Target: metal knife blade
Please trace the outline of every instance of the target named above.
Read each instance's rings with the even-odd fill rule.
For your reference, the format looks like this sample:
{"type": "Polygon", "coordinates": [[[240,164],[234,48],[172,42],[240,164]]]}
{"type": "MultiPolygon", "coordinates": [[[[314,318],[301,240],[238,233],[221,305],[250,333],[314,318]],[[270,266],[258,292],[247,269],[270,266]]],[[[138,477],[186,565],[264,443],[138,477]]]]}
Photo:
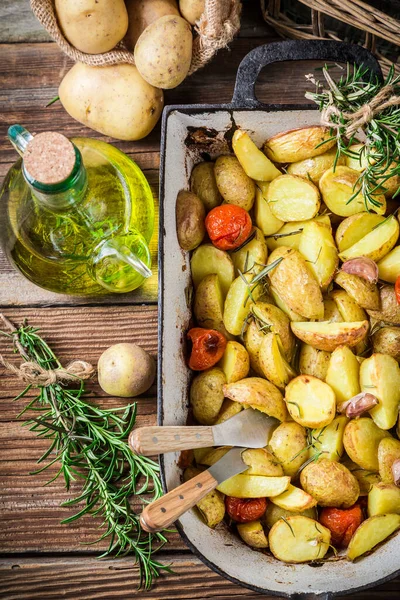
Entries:
{"type": "Polygon", "coordinates": [[[249,408],[240,412],[223,423],[213,426],[212,430],[214,441],[214,445],[221,446],[238,446],[248,448],[261,448],[267,445],[274,430],[279,424],[278,420],[259,411],[249,408]]]}
{"type": "Polygon", "coordinates": [[[218,461],[207,470],[220,485],[224,481],[248,469],[248,465],[244,463],[241,457],[244,448],[232,448],[218,461]]]}

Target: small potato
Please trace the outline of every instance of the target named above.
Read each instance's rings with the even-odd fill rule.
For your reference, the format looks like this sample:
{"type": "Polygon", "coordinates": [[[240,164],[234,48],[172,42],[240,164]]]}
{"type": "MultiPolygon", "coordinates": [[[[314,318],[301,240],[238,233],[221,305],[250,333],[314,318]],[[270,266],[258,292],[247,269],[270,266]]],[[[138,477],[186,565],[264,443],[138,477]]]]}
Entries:
{"type": "Polygon", "coordinates": [[[246,173],[236,157],[225,155],[217,158],[214,169],[217,186],[220,193],[226,203],[237,205],[248,211],[252,208],[254,202],[256,189],[253,181],[246,173]]]}
{"type": "Polygon", "coordinates": [[[392,484],[379,483],[373,485],[368,495],[368,515],[370,516],[385,514],[400,514],[400,488],[392,484]]]}
{"type": "Polygon", "coordinates": [[[319,350],[307,344],[302,343],[299,358],[299,369],[301,374],[307,374],[318,378],[324,381],[326,376],[330,358],[330,353],[322,350],[319,350]]]}
{"type": "Polygon", "coordinates": [[[398,246],[393,249],[383,258],[378,262],[379,278],[384,281],[394,284],[397,278],[400,273],[400,246],[398,246]]]}
{"type": "Polygon", "coordinates": [[[378,472],[379,468],[378,457],[378,449],[380,441],[387,437],[391,437],[387,431],[382,430],[376,425],[372,419],[363,417],[351,420],[346,426],[343,437],[344,448],[350,459],[362,468],[368,471],[378,472]]]}
{"type": "Polygon", "coordinates": [[[268,331],[278,336],[280,346],[281,346],[286,357],[289,361],[292,360],[295,348],[295,340],[290,328],[290,322],[287,316],[278,308],[267,302],[257,301],[252,307],[252,314],[255,321],[259,327],[263,337],[268,331]]]}
{"type": "Polygon", "coordinates": [[[306,224],[316,222],[323,224],[331,231],[331,225],[329,215],[322,215],[316,217],[313,219],[305,221],[296,221],[285,223],[275,235],[267,235],[266,242],[270,251],[281,246],[287,246],[299,250],[301,235],[306,224]]]}
{"type": "Polygon", "coordinates": [[[350,323],[342,322],[344,323],[316,322],[291,322],[291,328],[296,337],[302,341],[320,350],[324,350],[328,352],[333,352],[338,346],[345,345],[350,347],[354,347],[366,337],[369,325],[367,320],[363,321],[350,323]]]}
{"type": "Polygon", "coordinates": [[[204,11],[205,4],[205,0],[179,0],[179,8],[182,15],[187,21],[193,25],[199,20],[204,11]]]}
{"type": "Polygon", "coordinates": [[[320,196],[318,188],[309,180],[293,175],[286,174],[278,176],[270,183],[267,193],[267,200],[272,213],[279,219],[287,222],[294,221],[304,221],[312,218],[316,216],[320,207],[320,196]]]}
{"type": "Polygon", "coordinates": [[[383,483],[395,483],[392,471],[392,466],[395,460],[400,459],[400,441],[390,437],[388,437],[381,440],[378,447],[378,455],[379,473],[383,483]]]}
{"type": "Polygon", "coordinates": [[[263,233],[256,227],[252,232],[256,235],[246,243],[240,247],[237,251],[232,251],[231,255],[236,271],[240,271],[242,273],[248,272],[257,273],[262,269],[264,264],[266,264],[267,256],[268,252],[263,233]]]}
{"type": "Polygon", "coordinates": [[[374,309],[367,310],[369,316],[378,321],[383,321],[386,323],[398,325],[400,324],[400,304],[397,303],[396,296],[394,289],[394,286],[386,285],[379,290],[380,302],[380,310],[374,309]]]}
{"type": "Polygon", "coordinates": [[[232,496],[238,498],[252,498],[271,497],[276,496],[284,492],[290,486],[290,478],[285,476],[279,477],[270,477],[251,475],[243,473],[234,476],[218,485],[217,489],[227,496],[232,496]]]}
{"type": "Polygon", "coordinates": [[[388,430],[395,426],[399,412],[400,394],[400,368],[398,363],[393,357],[382,354],[374,354],[362,363],[360,367],[360,381],[361,391],[371,393],[377,398],[378,402],[369,412],[376,425],[381,429],[388,430]]]}
{"type": "Polygon", "coordinates": [[[259,363],[264,376],[275,385],[279,388],[283,390],[289,381],[296,376],[295,372],[287,361],[280,349],[277,335],[273,333],[266,333],[259,349],[259,363]]]}
{"type": "Polygon", "coordinates": [[[245,347],[248,353],[252,370],[257,374],[263,376],[263,372],[260,365],[259,358],[259,350],[265,335],[265,331],[261,327],[258,321],[251,320],[248,325],[246,330],[244,334],[244,339],[245,347]]]}
{"type": "MultiPolygon", "coordinates": [[[[214,528],[223,520],[225,513],[225,508],[224,495],[217,490],[212,490],[197,503],[196,506],[203,518],[205,522],[210,528],[214,528]]],[[[200,469],[190,467],[185,470],[183,477],[184,481],[188,481],[200,473],[200,469]]]]}
{"type": "Polygon", "coordinates": [[[329,384],[335,393],[338,406],[361,392],[359,380],[360,365],[356,357],[348,346],[339,346],[331,354],[329,363],[325,379],[326,383],[329,384]]]}
{"type": "Polygon", "coordinates": [[[196,290],[194,300],[193,310],[198,326],[219,331],[228,339],[230,337],[224,326],[223,319],[223,314],[224,300],[220,283],[217,274],[213,273],[203,278],[196,290]]]}
{"type": "Polygon", "coordinates": [[[281,421],[285,421],[287,417],[287,410],[281,392],[271,383],[264,379],[256,377],[250,377],[234,383],[224,385],[223,390],[224,396],[265,413],[281,421]]]}
{"type": "Polygon", "coordinates": [[[268,275],[271,283],[285,303],[295,312],[303,315],[307,318],[311,318],[318,319],[323,317],[324,309],[322,294],[317,281],[309,269],[305,260],[298,251],[292,248],[281,247],[272,252],[268,259],[268,265],[279,259],[283,259],[268,275]]]}
{"type": "Polygon", "coordinates": [[[217,420],[216,419],[215,424],[219,424],[224,422],[233,416],[237,414],[243,410],[243,405],[237,402],[235,402],[229,399],[225,399],[219,412],[217,420]]]}
{"type": "Polygon", "coordinates": [[[204,206],[200,199],[194,193],[182,190],[178,194],[176,204],[176,230],[179,243],[182,249],[189,251],[194,249],[199,246],[203,239],[205,234],[205,211],[204,206]]]}
{"type": "MultiPolygon", "coordinates": [[[[331,296],[324,296],[324,316],[322,321],[337,322],[342,322],[344,321],[336,303],[331,296]]],[[[367,318],[365,314],[364,318],[367,318]]],[[[353,320],[358,320],[357,318],[353,320]]]]}
{"type": "Polygon", "coordinates": [[[304,516],[316,520],[318,515],[317,514],[317,509],[314,507],[307,509],[303,511],[293,511],[284,509],[271,502],[267,506],[266,512],[264,517],[265,523],[268,528],[272,528],[275,523],[280,519],[290,517],[297,515],[304,516]]]}
{"type": "MultiPolygon", "coordinates": [[[[297,175],[309,179],[315,184],[317,185],[321,177],[326,170],[334,166],[337,151],[335,146],[323,154],[297,162],[288,165],[287,170],[288,174],[297,175]]],[[[338,166],[345,164],[345,160],[343,156],[340,156],[337,161],[338,166]]]]}
{"type": "Polygon", "coordinates": [[[375,162],[372,157],[367,155],[368,149],[364,144],[359,143],[351,145],[348,149],[351,154],[345,156],[345,162],[346,166],[359,172],[363,172],[370,164],[374,164],[375,162]]]}
{"type": "Polygon", "coordinates": [[[223,370],[228,384],[238,381],[247,377],[250,367],[249,354],[243,345],[235,341],[228,341],[224,354],[218,365],[223,370]]]}
{"type": "Polygon", "coordinates": [[[301,466],[308,458],[308,447],[306,430],[298,423],[293,421],[281,423],[274,431],[269,442],[269,447],[282,466],[284,474],[292,477],[295,476],[301,466]]]}
{"type": "Polygon", "coordinates": [[[277,461],[276,457],[267,450],[263,448],[258,449],[247,449],[242,454],[242,459],[245,464],[250,465],[246,472],[247,475],[259,475],[275,477],[279,477],[284,475],[282,465],[277,461]]]}
{"type": "Polygon", "coordinates": [[[203,278],[210,274],[215,273],[218,275],[224,297],[225,297],[234,279],[234,265],[228,253],[215,247],[211,244],[203,244],[194,251],[191,260],[191,271],[194,287],[197,288],[203,278]]]}
{"type": "Polygon", "coordinates": [[[204,454],[197,460],[198,464],[210,466],[214,465],[217,462],[232,448],[228,446],[223,447],[213,448],[208,451],[208,452],[204,454]]]}
{"type": "Polygon", "coordinates": [[[126,397],[135,397],[147,391],[153,383],[156,375],[156,366],[154,360],[146,351],[136,344],[128,343],[120,343],[111,346],[103,352],[98,361],[98,380],[101,387],[106,393],[113,396],[126,397]]]}
{"type": "Polygon", "coordinates": [[[231,285],[228,291],[225,302],[223,319],[226,330],[232,335],[239,336],[242,332],[246,320],[255,301],[261,296],[263,291],[261,286],[257,284],[252,285],[251,282],[254,277],[253,273],[247,273],[236,278],[231,285]]]}
{"type": "Polygon", "coordinates": [[[271,529],[269,533],[269,541],[270,549],[275,558],[286,563],[301,563],[323,558],[328,550],[330,544],[331,532],[326,528],[316,521],[305,516],[295,515],[283,519],[279,519],[271,529]]]}
{"type": "Polygon", "coordinates": [[[376,353],[386,354],[391,356],[400,362],[400,328],[396,327],[382,327],[372,335],[373,351],[376,353]]]}
{"type": "Polygon", "coordinates": [[[278,293],[278,292],[271,284],[269,290],[274,301],[277,307],[285,314],[289,317],[290,321],[298,321],[305,320],[305,317],[296,312],[291,309],[278,293]]]}
{"type": "Polygon", "coordinates": [[[303,469],[300,475],[300,481],[303,489],[315,498],[321,507],[327,507],[332,506],[338,508],[348,508],[354,504],[359,496],[359,486],[357,480],[343,464],[330,460],[326,458],[322,458],[317,462],[310,463],[303,469]]]}
{"type": "Polygon", "coordinates": [[[125,36],[124,41],[128,49],[133,51],[138,39],[146,27],[161,17],[167,15],[179,15],[176,0],[125,0],[126,7],[128,12],[128,17],[129,23],[127,32],[125,36]]]}
{"type": "Polygon", "coordinates": [[[342,318],[343,322],[351,322],[362,321],[368,318],[367,317],[366,313],[346,291],[342,290],[335,290],[331,292],[331,296],[337,306],[342,318]]]}
{"type": "Polygon", "coordinates": [[[381,479],[378,473],[373,472],[365,470],[361,468],[355,463],[349,459],[346,459],[343,463],[355,477],[359,483],[360,489],[360,496],[367,496],[375,483],[379,483],[381,479]]]}
{"type": "Polygon", "coordinates": [[[326,291],[334,276],[339,263],[338,255],[334,240],[331,231],[324,224],[312,221],[304,225],[303,231],[300,237],[299,247],[299,251],[306,260],[308,266],[314,275],[323,291],[326,291]]]}
{"type": "Polygon", "coordinates": [[[263,150],[272,161],[280,163],[293,163],[320,155],[331,149],[335,144],[335,139],[328,139],[331,137],[328,128],[317,126],[311,126],[287,131],[278,134],[266,140],[263,150]]]}
{"type": "Polygon", "coordinates": [[[179,85],[186,77],[189,71],[192,57],[192,30],[190,24],[184,19],[176,15],[165,15],[147,26],[139,38],[134,49],[135,64],[141,75],[147,82],[157,88],[170,89],[179,85]]]}
{"type": "Polygon", "coordinates": [[[311,495],[303,491],[303,490],[292,485],[290,485],[287,491],[282,494],[271,499],[273,503],[284,509],[295,512],[301,512],[315,506],[317,502],[311,495]]]}
{"type": "Polygon", "coordinates": [[[400,528],[400,515],[392,514],[376,515],[369,518],[360,525],[351,539],[347,551],[347,559],[351,561],[370,551],[378,544],[384,540],[400,528]]]}
{"type": "Polygon", "coordinates": [[[256,548],[268,548],[268,540],[266,536],[262,525],[260,521],[256,520],[250,522],[237,524],[237,530],[242,540],[250,546],[256,548]]]}
{"type": "Polygon", "coordinates": [[[341,252],[339,256],[343,261],[362,256],[369,258],[374,261],[377,262],[387,255],[395,245],[399,236],[399,223],[396,217],[392,215],[385,219],[382,223],[378,224],[373,230],[347,249],[341,252]]]}
{"type": "Polygon", "coordinates": [[[223,200],[221,195],[219,192],[216,182],[214,170],[214,162],[203,162],[198,164],[194,167],[191,175],[190,184],[191,191],[199,197],[203,204],[207,212],[221,204],[223,200]]]}
{"type": "Polygon", "coordinates": [[[224,399],[223,387],[226,382],[225,376],[222,370],[218,368],[213,368],[199,374],[193,379],[190,390],[190,401],[195,419],[201,424],[206,425],[212,425],[217,418],[224,399]]]}
{"type": "MultiPolygon", "coordinates": [[[[329,169],[320,177],[319,186],[323,200],[329,210],[335,214],[343,217],[347,217],[357,213],[367,211],[367,200],[359,190],[356,196],[355,193],[359,189],[357,181],[359,177],[358,172],[346,166],[337,166],[335,170],[329,169]]],[[[380,203],[379,207],[368,205],[368,208],[379,214],[384,214],[386,210],[386,200],[384,195],[377,192],[374,196],[375,200],[380,203]]]]}
{"type": "Polygon", "coordinates": [[[286,388],[285,395],[285,399],[289,413],[296,422],[306,427],[317,428],[323,427],[331,423],[334,418],[336,410],[335,394],[329,385],[317,378],[307,375],[300,375],[290,381],[286,388]]]}
{"type": "Polygon", "coordinates": [[[352,215],[343,220],[339,225],[336,232],[336,242],[340,253],[343,252],[354,245],[367,235],[372,232],[374,228],[386,219],[382,216],[367,212],[361,212],[352,215]]]}
{"type": "Polygon", "coordinates": [[[262,182],[258,181],[256,184],[256,195],[253,209],[254,213],[254,219],[257,226],[265,236],[277,233],[284,224],[284,222],[274,216],[270,208],[267,200],[267,196],[269,184],[268,182],[262,182]]]}
{"type": "Polygon", "coordinates": [[[347,292],[360,307],[373,310],[379,310],[380,305],[379,292],[376,285],[356,275],[344,272],[345,271],[339,271],[335,277],[335,282],[347,292]]]}
{"type": "Polygon", "coordinates": [[[241,129],[237,129],[233,135],[232,144],[233,150],[236,156],[247,175],[254,180],[270,182],[281,174],[281,173],[262,151],[260,151],[247,133],[241,129]]]}
{"type": "MultiPolygon", "coordinates": [[[[398,191],[400,187],[400,178],[399,174],[392,175],[391,177],[386,177],[389,173],[398,167],[398,162],[393,161],[389,166],[381,177],[377,177],[377,182],[381,182],[381,187],[384,193],[387,198],[392,198],[398,191]]],[[[398,200],[398,197],[395,198],[398,200]]]]}
{"type": "Polygon", "coordinates": [[[328,425],[320,429],[313,429],[311,432],[311,441],[312,445],[309,450],[310,457],[317,457],[321,454],[322,457],[333,461],[340,461],[344,450],[343,439],[344,430],[349,420],[345,415],[339,415],[328,425]]]}

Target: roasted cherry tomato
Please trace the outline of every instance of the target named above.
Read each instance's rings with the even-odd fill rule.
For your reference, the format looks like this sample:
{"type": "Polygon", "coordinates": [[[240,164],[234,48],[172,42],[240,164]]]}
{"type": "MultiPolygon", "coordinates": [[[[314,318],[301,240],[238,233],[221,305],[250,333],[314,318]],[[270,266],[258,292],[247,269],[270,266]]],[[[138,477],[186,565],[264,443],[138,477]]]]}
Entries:
{"type": "Polygon", "coordinates": [[[215,365],[223,356],[227,342],[224,336],[216,330],[200,328],[191,328],[187,335],[192,343],[192,349],[189,361],[189,367],[193,370],[200,371],[205,370],[215,365]]]}
{"type": "Polygon", "coordinates": [[[213,245],[222,250],[228,251],[236,249],[244,243],[250,235],[252,227],[252,222],[249,213],[241,207],[230,204],[223,204],[212,209],[208,214],[206,218],[205,223],[208,235],[213,245]]]}
{"type": "Polygon", "coordinates": [[[347,509],[329,508],[323,508],[320,514],[319,521],[331,531],[331,540],[333,545],[343,547],[347,547],[354,533],[364,519],[362,509],[359,503],[358,503],[347,509]]]}
{"type": "Polygon", "coordinates": [[[397,303],[400,304],[400,275],[396,278],[395,287],[395,292],[397,303]]]}
{"type": "Polygon", "coordinates": [[[226,496],[225,501],[226,510],[231,519],[240,523],[244,523],[258,519],[266,512],[267,502],[266,498],[243,499],[234,497],[226,496]]]}

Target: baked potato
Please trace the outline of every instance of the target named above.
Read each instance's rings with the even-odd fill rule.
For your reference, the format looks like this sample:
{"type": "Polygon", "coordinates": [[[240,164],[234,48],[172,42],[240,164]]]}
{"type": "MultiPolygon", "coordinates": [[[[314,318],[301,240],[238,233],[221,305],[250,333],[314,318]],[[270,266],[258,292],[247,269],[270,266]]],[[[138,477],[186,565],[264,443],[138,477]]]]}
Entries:
{"type": "Polygon", "coordinates": [[[379,278],[384,281],[390,283],[394,284],[397,278],[400,273],[400,246],[396,246],[378,262],[379,278]]]}
{"type": "Polygon", "coordinates": [[[311,219],[317,215],[320,207],[320,194],[318,189],[310,180],[294,175],[284,174],[277,177],[271,181],[267,191],[267,201],[272,212],[275,217],[285,222],[296,221],[303,221],[311,219]]]}
{"type": "Polygon", "coordinates": [[[330,136],[329,129],[321,126],[312,126],[295,129],[280,133],[266,140],[263,149],[267,156],[273,161],[279,163],[293,163],[320,155],[331,149],[335,144],[335,140],[330,136]]]}
{"type": "Polygon", "coordinates": [[[264,236],[260,229],[255,227],[247,243],[243,244],[239,249],[232,251],[231,255],[237,274],[238,272],[245,273],[251,272],[255,274],[261,271],[267,260],[268,251],[264,236]]]}
{"type": "Polygon", "coordinates": [[[277,387],[267,380],[257,377],[249,377],[233,383],[227,384],[223,386],[223,393],[227,398],[251,407],[276,418],[281,421],[285,421],[287,417],[287,413],[286,406],[281,393],[277,387]]]}
{"type": "Polygon", "coordinates": [[[340,259],[343,261],[362,256],[369,258],[377,263],[390,252],[397,242],[399,235],[399,222],[395,216],[391,215],[382,222],[375,226],[373,230],[347,249],[342,251],[339,255],[340,259]]]}
{"type": "Polygon", "coordinates": [[[384,430],[388,430],[395,426],[399,414],[400,396],[400,368],[398,363],[393,357],[382,354],[374,354],[360,364],[360,381],[361,391],[372,393],[378,401],[378,404],[371,408],[369,412],[372,418],[379,428],[384,430]]]}
{"type": "Polygon", "coordinates": [[[248,375],[250,368],[250,361],[248,352],[243,345],[235,341],[228,341],[224,354],[218,365],[223,370],[228,384],[244,379],[248,375]]]}
{"type": "Polygon", "coordinates": [[[198,326],[219,331],[228,339],[230,337],[225,328],[223,321],[223,317],[224,299],[220,282],[217,274],[213,273],[203,278],[195,291],[193,310],[198,326]]]}
{"type": "Polygon", "coordinates": [[[307,517],[316,520],[318,516],[317,513],[317,509],[314,507],[299,512],[286,510],[271,502],[268,503],[264,518],[265,524],[270,530],[276,522],[280,519],[294,516],[299,515],[307,517]]]}
{"type": "Polygon", "coordinates": [[[372,232],[374,228],[385,220],[383,216],[367,212],[359,212],[348,217],[342,220],[337,229],[336,234],[336,242],[339,252],[343,252],[353,246],[368,234],[372,232]]]}
{"type": "Polygon", "coordinates": [[[343,438],[344,448],[350,459],[362,468],[368,471],[378,472],[379,468],[378,455],[378,448],[381,440],[387,437],[391,437],[389,433],[379,428],[372,419],[364,417],[351,420],[345,427],[343,438]]]}
{"type": "MultiPolygon", "coordinates": [[[[334,146],[331,149],[319,155],[289,164],[287,168],[287,173],[300,176],[311,180],[314,184],[318,185],[320,178],[326,170],[333,167],[336,159],[337,150],[334,146]]],[[[342,155],[338,157],[336,164],[341,165],[345,164],[345,157],[342,155]]]]}
{"type": "Polygon", "coordinates": [[[397,301],[394,286],[386,285],[379,290],[380,308],[376,309],[372,307],[366,307],[369,315],[371,317],[377,321],[382,321],[389,324],[400,325],[400,305],[397,301]]]}
{"type": "Polygon", "coordinates": [[[237,205],[248,211],[252,208],[254,202],[256,189],[254,181],[248,176],[235,156],[224,155],[217,158],[214,170],[217,186],[220,193],[226,203],[237,205]]]}
{"type": "Polygon", "coordinates": [[[237,523],[237,529],[238,533],[245,543],[254,548],[268,548],[268,540],[261,523],[259,520],[244,523],[237,523]]]}
{"type": "Polygon", "coordinates": [[[336,408],[335,394],[330,386],[318,378],[308,375],[300,375],[290,381],[285,390],[285,399],[288,411],[290,415],[296,422],[305,427],[318,428],[323,427],[331,423],[335,416],[336,408]]]}
{"type": "Polygon", "coordinates": [[[359,307],[374,310],[379,310],[380,304],[381,303],[379,295],[379,291],[376,285],[357,275],[349,273],[340,270],[335,277],[335,282],[346,291],[359,307]]]}
{"type": "Polygon", "coordinates": [[[333,323],[320,321],[318,322],[291,322],[291,327],[293,332],[297,338],[317,349],[332,352],[339,346],[344,345],[351,347],[355,346],[364,339],[368,332],[369,324],[367,320],[363,321],[349,323],[345,322],[333,323]]]}
{"type": "Polygon", "coordinates": [[[339,263],[339,258],[331,230],[322,223],[315,221],[305,223],[301,234],[298,248],[301,255],[306,259],[308,268],[311,270],[322,290],[326,291],[334,276],[339,263]]]}
{"type": "Polygon", "coordinates": [[[400,441],[391,437],[386,437],[381,440],[378,447],[378,460],[379,474],[383,483],[395,483],[392,468],[393,463],[400,458],[400,441]]]}
{"type": "Polygon", "coordinates": [[[378,544],[384,540],[400,528],[400,515],[394,514],[387,514],[383,515],[376,515],[369,518],[362,523],[358,528],[350,541],[347,551],[347,559],[353,561],[360,556],[372,550],[378,544]]]}
{"type": "Polygon", "coordinates": [[[179,244],[182,249],[187,251],[194,250],[203,240],[205,233],[205,211],[203,203],[196,195],[191,192],[181,190],[178,194],[176,204],[176,228],[179,244]]]}
{"type": "Polygon", "coordinates": [[[281,423],[273,432],[269,442],[269,447],[283,468],[284,475],[295,476],[301,466],[308,458],[308,451],[307,434],[305,428],[298,423],[292,421],[281,423]]]}
{"type": "Polygon", "coordinates": [[[304,516],[297,515],[280,519],[274,524],[269,533],[269,544],[272,554],[278,559],[288,563],[299,563],[306,562],[323,558],[329,549],[331,534],[329,530],[316,521],[304,516]]]}
{"type": "Polygon", "coordinates": [[[227,252],[219,249],[212,245],[207,243],[200,246],[193,253],[191,259],[191,273],[194,286],[196,289],[204,277],[211,274],[217,274],[220,282],[223,295],[225,297],[234,279],[235,275],[233,262],[227,252]]]}
{"type": "Polygon", "coordinates": [[[214,162],[203,162],[196,164],[192,171],[190,181],[190,190],[199,197],[203,204],[207,212],[221,204],[223,200],[216,183],[214,168],[214,162]]]}
{"type": "Polygon", "coordinates": [[[370,516],[386,514],[400,514],[400,488],[393,484],[383,483],[377,483],[372,486],[368,496],[368,515],[370,516]]]}
{"type": "Polygon", "coordinates": [[[361,392],[359,379],[360,369],[360,365],[356,357],[348,346],[339,346],[331,354],[325,379],[326,383],[330,385],[335,394],[338,406],[361,392]]]}
{"type": "Polygon", "coordinates": [[[236,156],[247,175],[254,180],[263,181],[270,181],[282,174],[263,152],[259,150],[248,134],[241,129],[237,129],[234,134],[232,140],[232,147],[236,156]]]}
{"type": "Polygon", "coordinates": [[[300,475],[300,481],[303,489],[317,500],[319,505],[323,507],[332,506],[338,508],[348,508],[354,504],[359,496],[359,485],[353,474],[342,464],[322,457],[318,462],[313,462],[305,466],[300,475]]]}
{"type": "Polygon", "coordinates": [[[330,352],[319,350],[308,344],[302,342],[299,357],[299,369],[301,374],[308,374],[318,378],[324,381],[326,376],[330,358],[330,352]]]}
{"type": "Polygon", "coordinates": [[[201,424],[206,425],[210,425],[214,423],[217,418],[224,399],[223,385],[227,382],[223,370],[215,367],[203,372],[202,372],[193,379],[190,389],[190,401],[195,419],[201,424]]]}
{"type": "Polygon", "coordinates": [[[255,223],[265,236],[269,236],[278,232],[284,224],[283,221],[274,216],[268,203],[267,198],[269,183],[258,181],[256,184],[256,194],[253,209],[255,223]]]}

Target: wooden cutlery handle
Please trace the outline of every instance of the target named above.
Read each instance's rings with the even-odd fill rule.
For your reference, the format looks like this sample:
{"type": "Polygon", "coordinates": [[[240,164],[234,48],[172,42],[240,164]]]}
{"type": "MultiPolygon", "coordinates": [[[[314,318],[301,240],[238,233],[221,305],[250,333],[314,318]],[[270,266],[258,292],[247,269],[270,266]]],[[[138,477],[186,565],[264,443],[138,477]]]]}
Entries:
{"type": "Polygon", "coordinates": [[[209,447],[214,444],[212,428],[207,426],[151,426],[136,429],[132,431],[129,437],[129,445],[132,450],[145,456],[189,449],[209,447]]]}
{"type": "Polygon", "coordinates": [[[209,471],[205,471],[186,482],[150,504],[144,509],[140,517],[140,522],[143,529],[148,532],[156,532],[166,528],[203,498],[206,494],[215,489],[218,484],[209,471]]]}

